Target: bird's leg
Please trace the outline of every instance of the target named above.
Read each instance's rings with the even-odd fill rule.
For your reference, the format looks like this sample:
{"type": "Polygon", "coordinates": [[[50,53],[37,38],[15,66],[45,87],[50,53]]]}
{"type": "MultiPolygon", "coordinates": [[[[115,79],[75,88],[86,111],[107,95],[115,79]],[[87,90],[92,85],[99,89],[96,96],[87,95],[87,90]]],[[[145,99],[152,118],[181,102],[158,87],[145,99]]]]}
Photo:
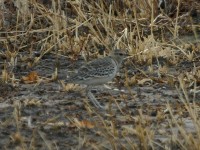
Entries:
{"type": "Polygon", "coordinates": [[[87,95],[88,97],[95,107],[103,109],[105,109],[97,100],[91,91],[90,87],[88,87],[86,91],[87,93],[87,95]]]}

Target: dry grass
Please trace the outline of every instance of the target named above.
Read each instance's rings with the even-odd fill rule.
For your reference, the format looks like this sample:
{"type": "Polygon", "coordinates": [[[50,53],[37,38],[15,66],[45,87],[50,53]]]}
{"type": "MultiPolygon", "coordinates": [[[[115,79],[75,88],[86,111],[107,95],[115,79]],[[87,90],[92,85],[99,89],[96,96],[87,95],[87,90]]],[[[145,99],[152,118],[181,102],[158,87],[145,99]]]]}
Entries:
{"type": "MultiPolygon", "coordinates": [[[[25,97],[24,100],[17,100],[12,104],[13,112],[11,116],[0,122],[1,129],[7,128],[13,124],[12,134],[7,135],[10,137],[6,144],[0,147],[7,149],[11,146],[17,149],[37,149],[42,145],[41,149],[61,149],[67,145],[58,141],[48,140],[48,131],[54,130],[58,131],[64,128],[72,129],[74,134],[71,138],[75,141],[75,145],[67,144],[76,149],[142,149],[146,150],[151,149],[186,149],[199,150],[200,143],[199,98],[200,71],[199,67],[200,51],[199,37],[200,29],[199,20],[200,12],[200,3],[196,0],[175,0],[167,1],[163,9],[158,6],[159,2],[155,0],[142,0],[138,1],[124,0],[95,0],[90,2],[86,0],[79,1],[49,0],[29,0],[19,1],[8,0],[0,2],[0,49],[1,80],[3,85],[11,83],[15,88],[22,85],[21,79],[24,74],[16,73],[19,68],[26,73],[33,68],[38,66],[43,62],[43,58],[50,54],[54,56],[55,63],[48,82],[57,81],[60,59],[63,58],[70,62],[70,65],[75,64],[81,57],[87,61],[99,57],[101,52],[105,55],[115,47],[118,47],[129,51],[130,56],[125,63],[124,76],[124,80],[115,79],[120,85],[124,85],[129,92],[122,93],[118,96],[114,95],[104,96],[109,99],[107,112],[99,112],[86,103],[82,114],[83,122],[76,118],[79,117],[69,115],[64,113],[65,107],[69,110],[76,109],[76,106],[66,106],[60,110],[60,114],[51,115],[42,122],[38,123],[33,123],[32,117],[35,113],[26,118],[23,114],[23,107],[43,107],[44,102],[39,97],[29,98],[25,97]],[[138,86],[151,87],[157,84],[163,84],[172,88],[178,95],[177,101],[172,102],[174,97],[164,98],[166,102],[161,102],[158,106],[142,104],[134,108],[124,109],[120,107],[123,105],[129,105],[129,100],[133,103],[138,95],[133,94],[133,87],[138,86]],[[28,130],[27,135],[22,132],[24,124],[27,124],[28,130]],[[58,121],[61,116],[67,119],[67,123],[62,121],[58,121]],[[118,110],[112,110],[113,101],[118,110]],[[132,70],[138,70],[139,73],[134,74],[132,70]],[[46,134],[41,128],[48,129],[46,134]],[[86,130],[92,130],[90,134],[86,130]],[[94,134],[97,139],[93,139],[94,134]]],[[[61,87],[64,91],[69,93],[74,91],[77,87],[73,85],[65,86],[61,80],[61,87]]],[[[41,77],[37,77],[37,83],[34,88],[39,87],[43,82],[41,77]]],[[[10,102],[10,100],[5,98],[2,102],[2,108],[4,100],[10,102]]],[[[62,134],[55,136],[62,139],[62,134]]],[[[0,89],[4,93],[4,89],[0,89]]],[[[48,104],[47,107],[52,105],[48,104]]]]}

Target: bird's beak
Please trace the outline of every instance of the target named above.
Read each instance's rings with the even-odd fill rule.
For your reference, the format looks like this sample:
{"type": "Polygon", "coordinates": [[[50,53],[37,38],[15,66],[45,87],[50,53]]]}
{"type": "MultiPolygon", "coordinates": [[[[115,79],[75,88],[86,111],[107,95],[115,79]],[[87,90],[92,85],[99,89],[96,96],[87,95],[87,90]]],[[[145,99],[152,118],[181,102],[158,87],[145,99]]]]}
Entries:
{"type": "Polygon", "coordinates": [[[127,53],[125,56],[124,60],[129,58],[132,57],[131,55],[127,53]]]}
{"type": "Polygon", "coordinates": [[[126,53],[125,57],[126,55],[126,57],[131,56],[129,53],[126,53]]]}

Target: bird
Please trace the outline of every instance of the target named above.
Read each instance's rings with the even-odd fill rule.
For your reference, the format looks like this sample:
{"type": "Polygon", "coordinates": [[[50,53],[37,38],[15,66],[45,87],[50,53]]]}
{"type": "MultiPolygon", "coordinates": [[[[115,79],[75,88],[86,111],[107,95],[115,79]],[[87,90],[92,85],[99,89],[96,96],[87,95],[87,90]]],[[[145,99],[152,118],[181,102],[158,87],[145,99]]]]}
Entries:
{"type": "Polygon", "coordinates": [[[109,56],[107,56],[103,58],[99,58],[89,62],[79,68],[77,72],[73,74],[67,79],[67,83],[70,83],[82,85],[87,85],[86,92],[89,99],[93,104],[95,107],[103,109],[105,108],[97,101],[95,97],[92,93],[91,90],[92,90],[94,86],[102,85],[112,80],[116,75],[119,70],[124,59],[128,56],[129,56],[125,50],[119,49],[114,49],[109,56]]]}

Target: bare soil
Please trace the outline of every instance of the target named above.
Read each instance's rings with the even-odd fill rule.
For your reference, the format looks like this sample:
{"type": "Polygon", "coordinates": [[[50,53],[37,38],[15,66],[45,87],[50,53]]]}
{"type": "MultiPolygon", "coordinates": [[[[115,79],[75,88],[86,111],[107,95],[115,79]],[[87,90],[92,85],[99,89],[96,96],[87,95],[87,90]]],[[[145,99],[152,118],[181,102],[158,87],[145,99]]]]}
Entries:
{"type": "MultiPolygon", "coordinates": [[[[67,74],[80,66],[84,61],[80,59],[74,64],[63,57],[59,57],[59,69],[58,71],[59,77],[57,81],[43,82],[54,73],[55,67],[58,62],[55,55],[48,54],[35,66],[30,69],[26,69],[25,64],[22,63],[13,70],[15,78],[19,79],[33,70],[37,72],[42,81],[36,84],[27,84],[20,82],[14,87],[8,84],[1,84],[0,111],[0,118],[1,122],[0,129],[0,149],[14,149],[18,147],[22,147],[27,150],[34,145],[35,149],[96,149],[97,147],[101,149],[110,149],[114,148],[112,142],[118,143],[117,146],[119,149],[124,148],[131,149],[132,145],[129,143],[129,139],[133,143],[140,143],[140,139],[135,137],[135,131],[131,134],[125,133],[124,128],[138,128],[140,123],[147,130],[145,131],[146,136],[153,136],[156,143],[152,143],[159,149],[163,149],[162,144],[170,143],[173,149],[178,145],[173,145],[171,140],[173,131],[178,136],[178,127],[170,128],[170,122],[171,117],[166,105],[170,105],[173,113],[176,119],[182,118],[181,122],[188,133],[195,133],[196,131],[193,122],[185,108],[184,104],[180,100],[180,95],[175,87],[171,86],[162,79],[169,75],[169,74],[158,77],[156,73],[149,74],[146,67],[135,64],[135,69],[129,69],[129,77],[133,74],[137,77],[145,75],[138,70],[142,70],[148,74],[148,80],[140,85],[136,84],[126,87],[124,83],[125,79],[124,73],[129,67],[129,63],[124,63],[119,75],[113,82],[109,84],[111,87],[120,89],[122,91],[109,90],[102,88],[94,93],[102,105],[108,106],[108,110],[100,110],[96,108],[90,103],[85,95],[84,88],[77,88],[80,90],[74,90],[64,91],[59,81],[66,79],[67,74]],[[78,126],[74,120],[82,121],[86,121],[92,124],[92,127],[88,126],[78,126]],[[113,132],[118,135],[114,139],[108,132],[113,132]]],[[[178,73],[185,71],[189,72],[194,65],[199,69],[199,62],[184,62],[178,65],[169,67],[171,76],[175,77],[178,73]]],[[[190,94],[190,99],[199,100],[200,94],[190,94]]],[[[200,105],[199,101],[195,101],[198,108],[200,105]]],[[[156,62],[153,67],[158,67],[156,62]]],[[[142,145],[137,148],[143,148],[142,145]]]]}

